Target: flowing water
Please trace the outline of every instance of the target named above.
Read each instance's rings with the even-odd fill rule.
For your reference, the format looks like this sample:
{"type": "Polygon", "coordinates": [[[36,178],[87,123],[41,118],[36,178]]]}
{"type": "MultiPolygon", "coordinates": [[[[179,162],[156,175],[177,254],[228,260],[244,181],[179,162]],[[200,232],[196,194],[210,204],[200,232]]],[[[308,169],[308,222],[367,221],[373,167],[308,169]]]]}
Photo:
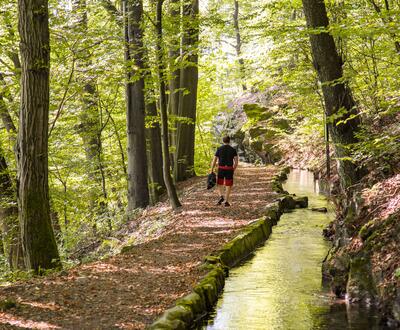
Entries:
{"type": "Polygon", "coordinates": [[[285,186],[286,190],[297,195],[307,195],[309,199],[309,208],[316,207],[328,207],[328,213],[313,212],[308,209],[300,209],[293,212],[284,214],[266,244],[257,250],[254,256],[238,267],[231,270],[230,275],[226,282],[224,291],[218,302],[215,310],[203,324],[201,329],[230,329],[234,330],[249,329],[274,329],[290,330],[313,329],[353,329],[357,330],[374,329],[380,329],[376,313],[372,310],[349,305],[332,297],[322,286],[321,279],[321,267],[322,261],[328,252],[330,245],[322,236],[322,229],[332,220],[334,213],[324,196],[318,194],[318,186],[310,172],[293,169],[285,186]]]}

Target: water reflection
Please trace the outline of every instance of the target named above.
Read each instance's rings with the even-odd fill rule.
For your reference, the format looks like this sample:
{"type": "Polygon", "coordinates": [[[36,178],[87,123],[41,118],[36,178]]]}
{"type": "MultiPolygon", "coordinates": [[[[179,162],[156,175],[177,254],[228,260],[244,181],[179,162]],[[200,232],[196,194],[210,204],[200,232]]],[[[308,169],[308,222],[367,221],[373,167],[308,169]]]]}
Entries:
{"type": "MultiPolygon", "coordinates": [[[[224,292],[218,303],[216,310],[202,329],[297,329],[378,329],[375,315],[372,311],[360,310],[353,307],[350,311],[344,303],[334,303],[334,298],[324,292],[321,283],[321,263],[326,255],[330,244],[324,240],[321,234],[323,227],[327,225],[333,215],[332,210],[325,214],[313,212],[309,210],[296,210],[298,211],[283,215],[277,227],[274,228],[273,234],[263,247],[256,252],[255,257],[246,262],[240,267],[233,269],[226,283],[224,292]]],[[[328,203],[323,196],[318,195],[315,191],[315,184],[312,173],[306,171],[294,170],[290,175],[285,187],[289,192],[309,196],[310,207],[327,207],[328,203]]]]}

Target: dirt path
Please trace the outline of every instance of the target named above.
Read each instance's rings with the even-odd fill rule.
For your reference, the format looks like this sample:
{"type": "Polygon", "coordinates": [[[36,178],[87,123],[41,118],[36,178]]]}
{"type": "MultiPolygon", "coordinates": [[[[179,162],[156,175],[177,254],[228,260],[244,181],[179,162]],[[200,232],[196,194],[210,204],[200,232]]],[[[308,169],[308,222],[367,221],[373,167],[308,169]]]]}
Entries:
{"type": "MultiPolygon", "coordinates": [[[[108,259],[76,267],[61,275],[27,281],[0,288],[0,299],[15,299],[18,303],[17,307],[0,313],[0,329],[19,329],[23,328],[46,329],[141,329],[149,324],[178,298],[188,293],[202,275],[198,269],[204,257],[232,238],[239,230],[249,222],[260,217],[262,208],[274,199],[275,194],[271,192],[269,184],[274,168],[256,167],[243,165],[237,172],[231,207],[215,206],[217,195],[204,189],[205,178],[195,178],[185,189],[182,211],[171,218],[167,227],[159,238],[139,245],[128,252],[108,259]]],[[[162,210],[167,208],[159,206],[152,211],[162,210]]]]}

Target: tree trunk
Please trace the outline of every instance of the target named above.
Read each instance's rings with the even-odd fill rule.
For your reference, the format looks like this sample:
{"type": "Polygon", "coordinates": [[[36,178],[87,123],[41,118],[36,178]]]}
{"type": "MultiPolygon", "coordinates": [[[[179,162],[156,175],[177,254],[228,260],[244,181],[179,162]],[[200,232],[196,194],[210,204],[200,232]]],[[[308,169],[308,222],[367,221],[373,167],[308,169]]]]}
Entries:
{"type": "MultiPolygon", "coordinates": [[[[180,39],[179,37],[181,25],[181,17],[180,13],[181,5],[181,0],[169,0],[169,13],[171,24],[170,38],[169,59],[169,70],[171,77],[169,80],[169,114],[173,115],[174,125],[174,130],[170,131],[171,144],[176,150],[177,138],[177,125],[176,120],[179,110],[179,103],[180,73],[181,69],[179,64],[180,62],[180,39]]],[[[173,166],[175,163],[175,157],[176,153],[172,153],[173,166]]]]}
{"type": "Polygon", "coordinates": [[[180,15],[180,0],[170,0],[169,13],[172,27],[170,44],[169,53],[169,67],[171,75],[171,79],[169,81],[169,89],[170,93],[169,98],[169,113],[175,116],[179,115],[178,114],[179,99],[180,77],[180,70],[178,62],[180,57],[180,41],[177,35],[179,35],[181,22],[180,15]]]}
{"type": "Polygon", "coordinates": [[[195,175],[194,170],[195,127],[196,117],[198,77],[198,52],[199,30],[198,14],[199,14],[199,0],[186,0],[183,7],[183,18],[182,57],[186,59],[182,66],[180,80],[179,107],[178,110],[179,117],[183,117],[187,120],[178,124],[177,140],[176,163],[174,168],[175,180],[182,181],[195,175]]]}
{"type": "MultiPolygon", "coordinates": [[[[0,89],[0,117],[8,133],[14,133],[16,132],[16,128],[10,114],[8,110],[8,108],[5,102],[4,97],[2,90],[1,86],[0,89]]],[[[5,86],[4,78],[2,73],[0,71],[0,84],[4,86],[5,86]]]]}
{"type": "Polygon", "coordinates": [[[245,92],[247,89],[247,87],[245,83],[245,67],[244,60],[242,56],[241,48],[242,44],[239,25],[239,2],[240,1],[236,0],[234,2],[234,10],[233,19],[236,38],[236,43],[235,47],[239,65],[240,78],[242,82],[242,88],[245,92]]]}
{"type": "Polygon", "coordinates": [[[19,233],[20,233],[18,222],[18,208],[16,202],[16,196],[15,191],[5,158],[3,152],[0,145],[0,218],[4,252],[8,260],[11,269],[24,269],[24,262],[21,242],[19,233]]]}
{"type": "Polygon", "coordinates": [[[18,141],[18,198],[19,216],[23,245],[25,264],[28,269],[32,269],[38,272],[42,270],[61,266],[60,260],[51,222],[50,214],[48,178],[48,128],[49,106],[49,82],[50,52],[48,14],[48,0],[18,0],[19,20],[20,47],[22,67],[21,80],[21,102],[18,141]]]}
{"type": "MultiPolygon", "coordinates": [[[[387,0],[383,1],[385,2],[385,10],[387,11],[388,15],[388,19],[387,19],[383,16],[382,15],[382,11],[381,7],[377,4],[375,0],[370,0],[370,1],[376,12],[381,18],[382,22],[386,25],[390,25],[393,21],[392,17],[389,15],[390,7],[389,3],[387,0]]],[[[396,34],[397,33],[391,32],[390,31],[390,35],[394,41],[394,45],[395,47],[396,53],[400,55],[400,43],[399,39],[396,34]]]]}
{"type": "Polygon", "coordinates": [[[354,99],[348,86],[343,80],[342,60],[338,54],[333,37],[327,31],[329,26],[329,22],[325,5],[324,0],[303,0],[303,7],[307,22],[308,29],[324,29],[322,32],[310,34],[310,40],[314,64],[321,82],[325,103],[325,110],[328,121],[333,120],[329,126],[331,135],[339,165],[338,168],[340,176],[342,191],[346,192],[348,188],[358,182],[361,176],[353,162],[347,160],[351,155],[349,148],[353,144],[357,142],[355,134],[358,129],[360,124],[360,120],[354,99]]]}
{"type": "MultiPolygon", "coordinates": [[[[158,201],[158,197],[165,191],[165,184],[163,176],[162,163],[162,152],[161,135],[160,126],[158,122],[153,122],[151,127],[147,129],[148,133],[149,145],[149,156],[150,176],[152,196],[154,202],[158,201]]],[[[155,102],[149,102],[146,106],[147,110],[147,114],[153,117],[157,117],[157,107],[155,102]]]]}
{"type": "Polygon", "coordinates": [[[128,211],[138,208],[145,207],[149,204],[149,192],[147,178],[147,163],[146,148],[145,127],[144,118],[145,114],[144,79],[143,74],[144,70],[143,55],[143,31],[142,27],[143,5],[142,0],[123,0],[125,40],[125,59],[127,67],[126,98],[128,149],[128,211]]]}
{"type": "Polygon", "coordinates": [[[160,83],[160,102],[161,120],[162,138],[163,172],[164,179],[170,203],[173,209],[178,209],[181,205],[177,195],[175,187],[173,183],[170,171],[171,167],[170,161],[169,146],[168,118],[166,98],[166,90],[163,72],[165,72],[164,63],[162,41],[163,34],[162,23],[162,12],[163,0],[158,0],[156,12],[157,45],[156,49],[157,51],[158,71],[160,83]]]}
{"type": "MultiPolygon", "coordinates": [[[[3,151],[0,146],[0,219],[2,227],[3,248],[11,269],[25,269],[24,263],[21,236],[18,221],[18,211],[15,187],[10,176],[8,166],[3,151]]],[[[16,128],[2,94],[0,92],[0,116],[4,126],[14,143],[15,141],[16,128]]],[[[0,80],[3,85],[4,83],[2,74],[0,72],[0,80]]]]}
{"type": "Polygon", "coordinates": [[[102,157],[101,127],[96,88],[96,81],[89,71],[92,65],[90,50],[84,42],[88,32],[88,21],[86,0],[73,0],[73,8],[76,20],[73,27],[79,40],[77,44],[78,50],[76,54],[77,58],[76,63],[76,80],[78,84],[83,89],[80,94],[82,107],[79,116],[80,119],[79,132],[83,142],[87,163],[85,167],[91,186],[89,200],[91,210],[95,210],[99,213],[103,213],[106,207],[105,201],[107,197],[107,193],[103,187],[102,168],[103,170],[102,157]],[[103,201],[98,204],[98,199],[102,197],[103,201]],[[97,208],[100,204],[100,209],[97,208]]]}

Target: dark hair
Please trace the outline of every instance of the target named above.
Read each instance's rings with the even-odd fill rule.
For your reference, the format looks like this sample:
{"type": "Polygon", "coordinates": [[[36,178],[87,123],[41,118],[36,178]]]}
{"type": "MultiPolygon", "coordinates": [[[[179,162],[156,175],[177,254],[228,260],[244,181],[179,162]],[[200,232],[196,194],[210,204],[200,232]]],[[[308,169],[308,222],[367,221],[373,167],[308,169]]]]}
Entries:
{"type": "Polygon", "coordinates": [[[223,142],[226,143],[230,143],[230,137],[228,136],[224,136],[223,138],[223,142]]]}

